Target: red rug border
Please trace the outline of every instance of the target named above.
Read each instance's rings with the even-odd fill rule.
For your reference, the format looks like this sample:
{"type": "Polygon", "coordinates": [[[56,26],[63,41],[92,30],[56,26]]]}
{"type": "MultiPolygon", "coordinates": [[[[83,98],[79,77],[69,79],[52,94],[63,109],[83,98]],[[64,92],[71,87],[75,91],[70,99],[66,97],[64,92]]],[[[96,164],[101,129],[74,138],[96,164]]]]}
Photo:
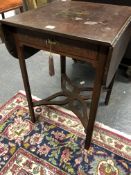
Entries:
{"type": "MultiPolygon", "coordinates": [[[[26,155],[27,152],[31,158],[32,157],[35,158],[35,162],[39,163],[43,166],[47,165],[49,169],[50,167],[51,169],[51,170],[56,172],[57,173],[59,174],[57,175],[67,175],[66,172],[64,172],[58,168],[54,166],[45,160],[44,160],[40,158],[38,158],[30,152],[28,152],[23,148],[19,148],[7,163],[2,169],[2,171],[1,169],[2,173],[4,173],[5,173],[7,169],[9,164],[13,164],[11,163],[14,162],[16,157],[21,153],[21,154],[26,155]]],[[[3,175],[3,174],[1,174],[1,171],[0,173],[0,175],[3,175]]]]}

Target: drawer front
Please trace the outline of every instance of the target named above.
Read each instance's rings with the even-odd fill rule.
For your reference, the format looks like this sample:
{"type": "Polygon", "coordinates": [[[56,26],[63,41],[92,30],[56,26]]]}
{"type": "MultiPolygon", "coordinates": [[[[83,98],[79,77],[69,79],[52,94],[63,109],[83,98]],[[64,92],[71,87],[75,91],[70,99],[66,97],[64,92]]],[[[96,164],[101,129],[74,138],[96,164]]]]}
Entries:
{"type": "Polygon", "coordinates": [[[88,46],[85,47],[87,48],[84,48],[72,45],[65,44],[57,42],[55,43],[57,44],[52,45],[52,52],[58,53],[62,53],[67,56],[72,56],[70,57],[78,58],[76,57],[83,59],[93,59],[93,60],[97,59],[97,48],[88,46]]]}
{"type": "Polygon", "coordinates": [[[67,39],[59,37],[52,37],[48,36],[42,37],[38,36],[34,36],[21,33],[16,33],[17,39],[18,40],[25,45],[30,46],[28,47],[33,47],[41,50],[50,51],[53,53],[56,53],[62,55],[68,56],[73,58],[77,58],[77,59],[86,61],[87,60],[94,60],[94,62],[97,58],[98,50],[98,46],[93,44],[86,43],[81,41],[76,41],[71,39],[67,39]],[[49,38],[53,38],[54,39],[49,39],[49,38]]]}

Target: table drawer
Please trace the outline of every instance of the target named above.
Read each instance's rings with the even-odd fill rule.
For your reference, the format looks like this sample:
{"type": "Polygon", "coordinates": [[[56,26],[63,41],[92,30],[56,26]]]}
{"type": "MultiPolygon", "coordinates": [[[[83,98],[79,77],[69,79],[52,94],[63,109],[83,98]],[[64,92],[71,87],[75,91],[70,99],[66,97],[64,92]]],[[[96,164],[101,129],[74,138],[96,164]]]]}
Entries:
{"type": "Polygon", "coordinates": [[[52,52],[53,52],[61,54],[68,56],[75,57],[73,58],[88,59],[97,59],[97,47],[91,47],[88,45],[87,44],[85,48],[84,48],[76,46],[72,44],[65,44],[61,42],[56,42],[56,44],[52,45],[52,52]]]}
{"type": "Polygon", "coordinates": [[[36,48],[41,50],[50,51],[53,53],[55,53],[71,57],[76,58],[81,60],[92,59],[90,60],[95,60],[97,59],[98,49],[97,45],[91,44],[84,42],[82,42],[82,46],[80,41],[79,41],[68,39],[63,38],[59,37],[52,38],[54,39],[48,39],[52,37],[48,36],[44,37],[37,36],[34,36],[28,35],[21,33],[17,33],[17,38],[19,41],[25,45],[36,48]]]}

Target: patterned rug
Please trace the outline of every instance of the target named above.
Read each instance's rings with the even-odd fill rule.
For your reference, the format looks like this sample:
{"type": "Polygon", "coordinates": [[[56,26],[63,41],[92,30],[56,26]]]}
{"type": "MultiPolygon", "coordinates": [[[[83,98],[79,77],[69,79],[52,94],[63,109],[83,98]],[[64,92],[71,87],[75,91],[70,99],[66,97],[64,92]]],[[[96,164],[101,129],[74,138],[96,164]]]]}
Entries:
{"type": "MultiPolygon", "coordinates": [[[[34,124],[30,121],[30,117],[28,111],[26,99],[25,95],[21,92],[19,92],[3,106],[0,109],[0,175],[86,175],[87,173],[91,175],[131,175],[131,137],[123,134],[123,135],[117,131],[98,123],[95,124],[91,147],[88,151],[83,149],[85,136],[83,128],[78,118],[71,112],[63,108],[55,106],[44,106],[35,108],[35,112],[38,119],[38,122],[34,124]]],[[[33,100],[38,100],[35,96],[33,100]]]]}

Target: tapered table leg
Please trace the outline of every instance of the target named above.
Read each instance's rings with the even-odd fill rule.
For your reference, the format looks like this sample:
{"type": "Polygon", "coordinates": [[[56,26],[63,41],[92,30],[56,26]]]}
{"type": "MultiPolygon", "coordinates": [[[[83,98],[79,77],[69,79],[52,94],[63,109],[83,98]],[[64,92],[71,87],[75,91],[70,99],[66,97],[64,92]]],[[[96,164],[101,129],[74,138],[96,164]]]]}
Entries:
{"type": "Polygon", "coordinates": [[[24,47],[19,45],[18,41],[17,44],[17,50],[19,61],[20,66],[23,80],[25,90],[28,103],[29,111],[31,118],[31,120],[34,124],[35,120],[35,116],[33,106],[33,102],[32,100],[30,87],[28,75],[26,65],[24,54],[24,47]]]}
{"type": "Polygon", "coordinates": [[[104,74],[105,60],[106,55],[107,53],[106,49],[102,48],[101,47],[99,53],[98,57],[98,61],[97,65],[98,65],[96,68],[96,73],[95,80],[94,84],[92,97],[91,102],[89,117],[89,119],[86,131],[86,132],[85,149],[89,149],[91,142],[91,141],[93,130],[94,125],[97,112],[97,110],[99,102],[102,86],[102,82],[104,74]]]}
{"type": "Polygon", "coordinates": [[[66,72],[66,56],[60,55],[60,61],[61,75],[61,89],[62,87],[62,80],[63,82],[62,78],[62,74],[65,74],[66,72]]]}
{"type": "Polygon", "coordinates": [[[60,59],[61,69],[61,74],[67,73],[66,72],[66,56],[60,55],[60,59]]]}
{"type": "Polygon", "coordinates": [[[115,74],[108,88],[107,93],[105,99],[105,105],[108,105],[109,103],[110,98],[113,86],[115,78],[115,75],[117,74],[115,74]]]}
{"type": "Polygon", "coordinates": [[[23,6],[22,6],[19,8],[21,13],[24,11],[23,8],[23,6]]]}
{"type": "Polygon", "coordinates": [[[4,13],[0,14],[2,15],[2,19],[5,19],[5,17],[4,13]]]}

